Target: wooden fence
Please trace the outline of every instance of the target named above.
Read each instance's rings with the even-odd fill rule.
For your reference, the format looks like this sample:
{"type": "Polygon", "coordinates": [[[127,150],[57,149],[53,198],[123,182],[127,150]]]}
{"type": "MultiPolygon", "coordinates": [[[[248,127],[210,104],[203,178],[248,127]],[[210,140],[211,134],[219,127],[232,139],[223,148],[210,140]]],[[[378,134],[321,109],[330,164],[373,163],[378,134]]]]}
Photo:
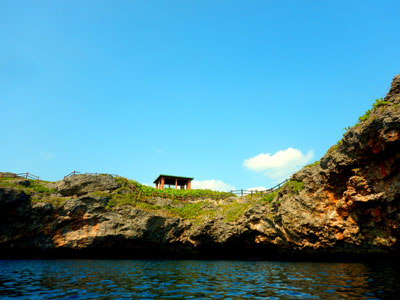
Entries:
{"type": "Polygon", "coordinates": [[[109,175],[113,177],[118,177],[118,174],[99,173],[82,173],[78,171],[74,171],[70,173],[65,176],[64,175],[64,179],[72,176],[79,175],[84,175],[82,174],[89,175],[109,175]]]}
{"type": "Polygon", "coordinates": [[[238,190],[234,190],[230,191],[231,194],[235,194],[235,195],[243,197],[249,195],[253,196],[254,195],[258,195],[262,197],[264,195],[269,194],[277,190],[282,186],[289,180],[287,179],[282,182],[278,184],[271,188],[264,190],[242,190],[244,189],[238,190]]]}
{"type": "MultiPolygon", "coordinates": [[[[191,200],[195,200],[200,198],[218,200],[222,199],[223,200],[233,196],[240,196],[242,199],[247,196],[250,196],[250,198],[257,197],[262,197],[266,195],[276,191],[286,183],[289,180],[287,179],[282,182],[278,184],[271,188],[264,190],[233,190],[224,194],[216,195],[206,195],[202,196],[186,195],[179,196],[164,192],[163,190],[156,190],[151,193],[151,195],[147,194],[145,195],[133,184],[130,185],[129,188],[137,193],[138,197],[136,198],[143,200],[149,197],[153,198],[155,197],[166,198],[174,200],[186,201],[191,200]]],[[[126,178],[123,179],[127,182],[126,178]]]]}
{"type": "MultiPolygon", "coordinates": [[[[165,192],[162,190],[156,190],[151,193],[151,195],[147,194],[143,194],[134,184],[130,184],[129,188],[137,193],[139,199],[150,197],[154,198],[155,197],[166,198],[174,200],[179,200],[184,201],[193,200],[201,198],[218,200],[219,199],[225,199],[234,196],[243,198],[247,196],[254,197],[262,197],[273,192],[277,190],[285,184],[289,180],[287,179],[271,188],[264,190],[233,190],[224,194],[214,195],[210,194],[210,195],[199,196],[189,195],[184,195],[180,196],[165,192]]],[[[39,176],[34,175],[28,172],[23,173],[0,173],[0,178],[22,178],[34,180],[39,181],[39,176]]],[[[118,174],[96,173],[82,173],[78,171],[74,171],[64,176],[64,179],[73,176],[81,174],[96,175],[109,175],[114,177],[118,177],[118,174]]],[[[125,177],[126,182],[128,182],[125,177]]]]}
{"type": "Polygon", "coordinates": [[[21,178],[30,179],[38,181],[40,180],[39,177],[39,176],[34,175],[28,172],[24,172],[26,173],[0,173],[0,179],[3,178],[21,178]]]}

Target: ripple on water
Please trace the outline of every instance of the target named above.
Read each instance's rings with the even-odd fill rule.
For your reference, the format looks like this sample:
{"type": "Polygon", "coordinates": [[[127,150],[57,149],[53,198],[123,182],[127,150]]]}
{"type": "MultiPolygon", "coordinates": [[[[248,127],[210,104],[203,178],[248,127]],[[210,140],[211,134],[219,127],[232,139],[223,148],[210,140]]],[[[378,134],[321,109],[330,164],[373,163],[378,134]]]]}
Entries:
{"type": "Polygon", "coordinates": [[[96,298],[119,299],[286,299],[395,299],[400,292],[399,282],[399,269],[395,264],[305,263],[248,261],[206,261],[106,260],[1,260],[0,265],[0,298],[5,299],[91,299],[96,298]]]}

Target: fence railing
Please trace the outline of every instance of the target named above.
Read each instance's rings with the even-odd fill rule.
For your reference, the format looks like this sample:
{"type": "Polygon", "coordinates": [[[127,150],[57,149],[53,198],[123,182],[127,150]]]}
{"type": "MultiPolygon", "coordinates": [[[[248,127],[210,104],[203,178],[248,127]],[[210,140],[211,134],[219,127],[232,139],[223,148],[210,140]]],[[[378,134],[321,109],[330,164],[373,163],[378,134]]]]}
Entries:
{"type": "Polygon", "coordinates": [[[233,190],[229,192],[232,194],[234,194],[243,197],[249,195],[260,195],[262,196],[273,192],[277,190],[282,186],[289,180],[287,179],[285,180],[271,188],[264,190],[242,190],[244,189],[238,190],[233,190]]]}
{"type": "Polygon", "coordinates": [[[235,190],[228,192],[224,194],[214,195],[206,195],[202,196],[194,195],[184,195],[180,196],[171,194],[172,193],[163,192],[163,190],[157,190],[151,193],[151,195],[143,195],[140,190],[136,188],[133,184],[130,187],[132,191],[136,191],[138,195],[138,199],[144,199],[147,197],[151,197],[151,198],[155,197],[166,198],[174,200],[188,201],[189,200],[195,200],[200,198],[218,200],[223,200],[230,197],[235,196],[239,196],[243,198],[250,195],[250,198],[257,197],[262,197],[266,195],[276,191],[286,183],[289,180],[287,179],[271,188],[264,190],[235,190]]]}
{"type": "Polygon", "coordinates": [[[76,171],[74,171],[64,176],[64,179],[75,175],[80,174],[80,172],[76,171]]]}
{"type": "Polygon", "coordinates": [[[74,171],[70,173],[65,176],[64,175],[64,179],[72,176],[79,175],[97,175],[95,176],[100,175],[109,175],[113,177],[118,177],[118,174],[99,173],[82,173],[78,171],[74,171]]]}
{"type": "MultiPolygon", "coordinates": [[[[199,198],[218,199],[225,199],[232,196],[239,196],[243,198],[247,196],[254,197],[261,197],[265,195],[269,194],[277,190],[285,184],[289,180],[287,179],[280,183],[268,189],[264,190],[245,190],[241,189],[228,192],[224,195],[206,195],[202,196],[194,195],[184,195],[180,196],[165,192],[162,190],[156,190],[152,192],[151,197],[156,197],[166,198],[185,201],[199,199],[199,198]]],[[[23,173],[0,173],[0,178],[22,178],[34,180],[39,181],[39,176],[37,176],[28,172],[23,173]]],[[[64,176],[64,179],[73,176],[82,174],[93,175],[109,175],[114,177],[118,177],[118,174],[96,173],[82,173],[78,171],[74,171],[64,176]]],[[[134,184],[130,184],[129,188],[137,193],[139,199],[142,198],[150,197],[149,195],[142,194],[140,190],[136,188],[134,184]]]]}
{"type": "Polygon", "coordinates": [[[39,176],[37,176],[28,172],[24,172],[26,173],[0,173],[0,179],[3,178],[22,178],[35,180],[40,181],[39,176]]]}

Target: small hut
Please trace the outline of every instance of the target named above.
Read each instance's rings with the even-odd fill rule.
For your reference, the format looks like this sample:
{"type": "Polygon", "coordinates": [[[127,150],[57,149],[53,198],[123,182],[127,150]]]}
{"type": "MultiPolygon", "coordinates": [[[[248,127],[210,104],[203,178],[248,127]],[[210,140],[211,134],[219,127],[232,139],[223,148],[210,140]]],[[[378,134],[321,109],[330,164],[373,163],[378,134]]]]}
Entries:
{"type": "Polygon", "coordinates": [[[156,189],[164,189],[165,185],[167,185],[170,187],[174,185],[177,190],[179,185],[180,189],[185,189],[190,190],[191,188],[191,182],[194,178],[185,177],[168,175],[159,175],[155,181],[154,182],[156,189]]]}

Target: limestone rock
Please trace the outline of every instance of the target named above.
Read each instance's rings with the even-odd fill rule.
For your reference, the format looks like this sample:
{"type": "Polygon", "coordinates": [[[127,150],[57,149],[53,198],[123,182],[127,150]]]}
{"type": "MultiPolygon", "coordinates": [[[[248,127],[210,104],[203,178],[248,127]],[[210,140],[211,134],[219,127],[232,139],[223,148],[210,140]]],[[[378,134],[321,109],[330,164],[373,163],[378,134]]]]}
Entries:
{"type": "Polygon", "coordinates": [[[93,192],[100,191],[111,191],[117,189],[119,186],[115,179],[110,175],[93,175],[83,174],[81,175],[76,175],[66,178],[61,181],[57,182],[56,188],[59,193],[64,196],[72,196],[76,195],[78,196],[93,192]]]}
{"type": "MultiPolygon", "coordinates": [[[[398,74],[394,79],[384,103],[372,110],[364,120],[347,131],[340,142],[329,150],[318,164],[304,168],[292,176],[292,182],[302,183],[301,188],[293,189],[289,183],[279,191],[272,203],[256,204],[248,208],[241,217],[229,222],[217,214],[205,219],[184,219],[170,215],[171,208],[180,209],[186,204],[169,199],[153,198],[140,205],[122,205],[109,210],[110,192],[120,187],[113,177],[105,175],[76,175],[56,183],[57,191],[63,196],[60,205],[34,201],[35,194],[30,195],[20,190],[28,187],[20,185],[15,188],[0,187],[0,254],[53,253],[62,256],[68,254],[92,257],[102,254],[114,257],[196,257],[256,257],[268,259],[281,255],[293,259],[298,259],[305,255],[312,259],[360,257],[398,255],[400,248],[400,78],[398,74]],[[166,207],[165,211],[146,209],[152,206],[166,207]],[[88,193],[103,191],[100,195],[88,193]]],[[[211,201],[207,210],[217,212],[220,205],[232,205],[240,201],[233,197],[223,201],[211,201]]],[[[128,195],[130,190],[118,190],[119,195],[128,195]]]]}

